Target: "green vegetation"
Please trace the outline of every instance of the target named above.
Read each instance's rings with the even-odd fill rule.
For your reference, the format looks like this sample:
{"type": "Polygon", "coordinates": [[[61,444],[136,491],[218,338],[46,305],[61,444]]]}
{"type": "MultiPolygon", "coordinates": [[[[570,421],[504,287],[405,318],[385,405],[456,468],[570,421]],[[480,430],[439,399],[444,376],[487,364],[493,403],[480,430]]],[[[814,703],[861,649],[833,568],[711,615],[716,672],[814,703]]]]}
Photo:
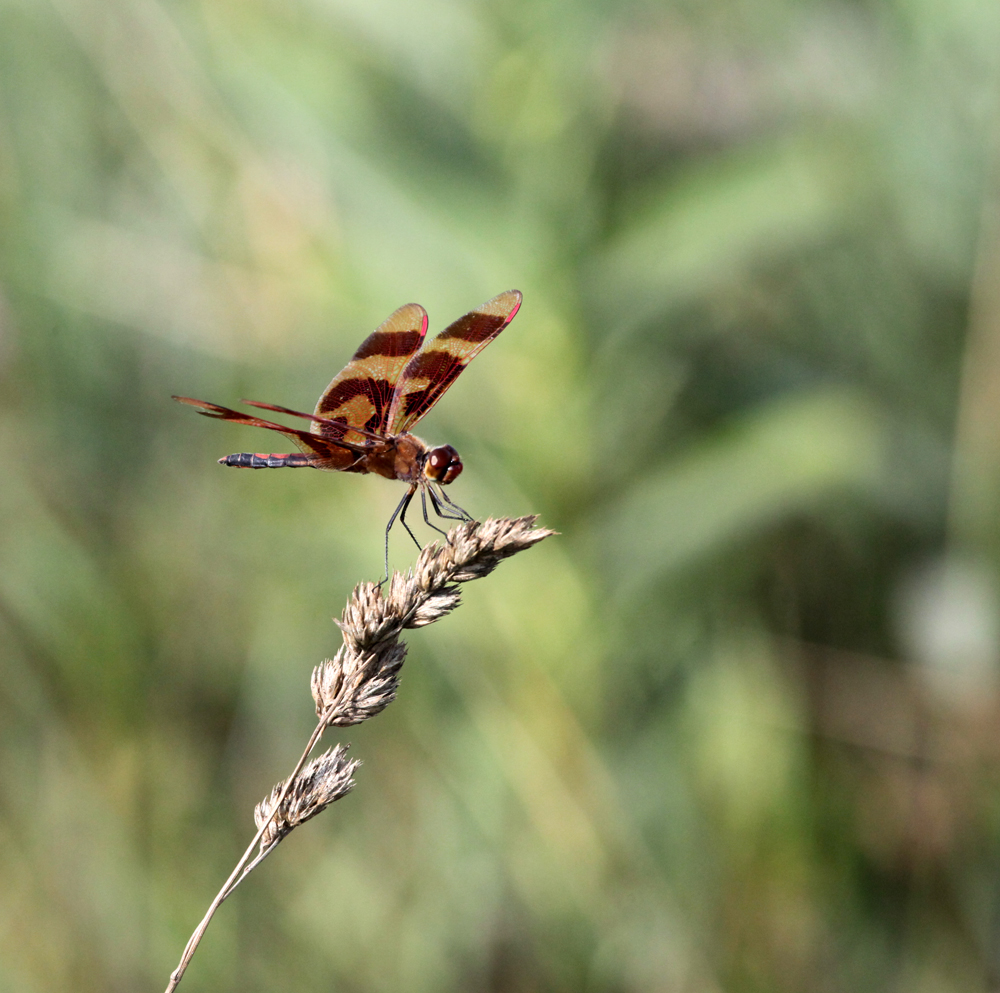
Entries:
{"type": "MultiPolygon", "coordinates": [[[[382,531],[402,488],[378,477],[223,470],[216,457],[273,445],[262,432],[207,421],[169,401],[173,392],[232,405],[241,397],[308,409],[364,336],[401,303],[422,302],[435,330],[503,289],[523,290],[524,308],[417,431],[458,448],[467,468],[450,493],[477,517],[536,513],[561,534],[466,590],[462,610],[413,636],[397,702],[342,738],[363,762],[352,794],[294,834],[220,910],[181,990],[724,992],[984,991],[997,985],[1000,906],[1000,270],[995,123],[1000,82],[1000,6],[990,0],[653,4],[367,0],[2,0],[0,18],[0,991],[162,990],[192,929],[253,833],[252,808],[289,769],[314,722],[308,674],[341,643],[333,623],[355,582],[381,575],[382,531]]],[[[398,533],[390,561],[404,569],[417,551],[398,533]]]]}

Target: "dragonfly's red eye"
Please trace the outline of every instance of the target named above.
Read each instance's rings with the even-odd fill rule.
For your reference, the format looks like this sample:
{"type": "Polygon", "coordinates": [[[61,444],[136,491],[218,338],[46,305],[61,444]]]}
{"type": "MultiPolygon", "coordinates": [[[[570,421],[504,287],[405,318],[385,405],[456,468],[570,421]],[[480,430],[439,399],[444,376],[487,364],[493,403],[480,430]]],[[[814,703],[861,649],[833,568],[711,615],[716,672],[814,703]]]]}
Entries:
{"type": "Polygon", "coordinates": [[[433,449],[429,452],[425,465],[425,473],[429,479],[442,484],[447,484],[451,482],[461,473],[463,466],[456,449],[448,444],[433,449]]]}

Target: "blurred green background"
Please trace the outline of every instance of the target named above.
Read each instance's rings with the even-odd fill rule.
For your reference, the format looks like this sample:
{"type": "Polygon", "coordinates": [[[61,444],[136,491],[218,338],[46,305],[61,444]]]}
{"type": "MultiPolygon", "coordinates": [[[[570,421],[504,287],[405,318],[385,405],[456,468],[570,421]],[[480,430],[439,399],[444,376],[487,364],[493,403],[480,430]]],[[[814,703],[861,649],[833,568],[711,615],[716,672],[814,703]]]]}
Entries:
{"type": "MultiPolygon", "coordinates": [[[[0,0],[0,991],[162,990],[190,932],[253,832],[251,808],[290,767],[313,725],[308,673],[340,643],[333,623],[355,581],[380,575],[382,529],[402,489],[378,477],[225,471],[214,460],[231,452],[286,450],[283,438],[207,421],[169,401],[174,392],[232,405],[242,396],[308,410],[363,337],[401,303],[424,303],[434,331],[505,288],[524,291],[522,312],[419,428],[424,438],[457,446],[467,469],[450,494],[476,516],[535,513],[562,534],[466,589],[462,610],[412,635],[400,698],[379,718],[340,736],[364,762],[354,793],[289,839],[219,912],[182,990],[504,991],[984,991],[1000,987],[1000,230],[996,223],[995,123],[1000,80],[1000,6],[993,0],[712,0],[677,3],[519,0],[0,0]]],[[[391,560],[405,568],[416,550],[398,533],[391,560]]]]}

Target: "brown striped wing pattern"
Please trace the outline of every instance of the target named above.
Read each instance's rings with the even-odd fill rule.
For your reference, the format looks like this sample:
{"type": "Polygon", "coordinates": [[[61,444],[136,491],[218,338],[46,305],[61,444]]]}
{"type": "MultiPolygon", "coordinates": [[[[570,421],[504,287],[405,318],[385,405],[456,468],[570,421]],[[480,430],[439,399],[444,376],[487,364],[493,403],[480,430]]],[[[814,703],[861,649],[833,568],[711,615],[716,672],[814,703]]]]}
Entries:
{"type": "MultiPolygon", "coordinates": [[[[309,464],[317,468],[329,470],[345,470],[356,464],[359,458],[358,453],[336,445],[325,437],[245,414],[220,405],[188,397],[174,396],[176,401],[195,407],[203,415],[244,425],[260,427],[278,432],[288,438],[303,452],[309,456],[309,464]]],[[[281,412],[297,413],[278,408],[281,412]]]]}
{"type": "Polygon", "coordinates": [[[516,289],[498,295],[456,321],[439,334],[423,349],[410,358],[399,376],[385,422],[388,432],[394,435],[406,432],[432,408],[470,361],[511,322],[520,306],[523,295],[516,289]]]}
{"type": "Polygon", "coordinates": [[[426,312],[420,305],[411,303],[399,308],[364,341],[346,367],[333,379],[320,398],[314,414],[327,422],[314,422],[313,432],[332,441],[343,441],[362,448],[378,447],[378,442],[371,435],[385,435],[398,379],[425,338],[428,320],[426,312]]]}

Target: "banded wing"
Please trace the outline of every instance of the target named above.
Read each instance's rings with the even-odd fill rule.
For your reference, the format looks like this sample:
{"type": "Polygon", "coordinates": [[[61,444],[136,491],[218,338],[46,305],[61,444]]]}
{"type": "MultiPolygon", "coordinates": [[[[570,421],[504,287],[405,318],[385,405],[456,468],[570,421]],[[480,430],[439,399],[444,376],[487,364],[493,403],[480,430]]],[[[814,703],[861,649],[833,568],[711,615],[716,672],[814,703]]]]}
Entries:
{"type": "Polygon", "coordinates": [[[398,378],[424,339],[428,321],[426,312],[420,305],[411,303],[399,308],[363,342],[348,365],[333,379],[317,403],[315,415],[325,420],[314,422],[313,431],[333,441],[345,441],[349,444],[369,449],[379,444],[371,435],[385,435],[389,419],[389,410],[398,378]],[[343,429],[331,422],[343,422],[343,429]]]}
{"type": "Polygon", "coordinates": [[[388,413],[388,432],[394,435],[407,431],[431,409],[470,361],[511,322],[520,306],[523,295],[516,289],[498,295],[453,323],[433,339],[427,347],[415,354],[402,371],[388,413]]]}
{"type": "Polygon", "coordinates": [[[309,457],[309,464],[317,468],[329,470],[345,470],[356,464],[359,458],[359,452],[342,445],[335,444],[333,440],[302,430],[292,428],[259,418],[250,416],[216,404],[187,397],[173,396],[175,400],[193,406],[203,415],[236,423],[264,428],[279,432],[294,442],[297,447],[309,457]]]}

